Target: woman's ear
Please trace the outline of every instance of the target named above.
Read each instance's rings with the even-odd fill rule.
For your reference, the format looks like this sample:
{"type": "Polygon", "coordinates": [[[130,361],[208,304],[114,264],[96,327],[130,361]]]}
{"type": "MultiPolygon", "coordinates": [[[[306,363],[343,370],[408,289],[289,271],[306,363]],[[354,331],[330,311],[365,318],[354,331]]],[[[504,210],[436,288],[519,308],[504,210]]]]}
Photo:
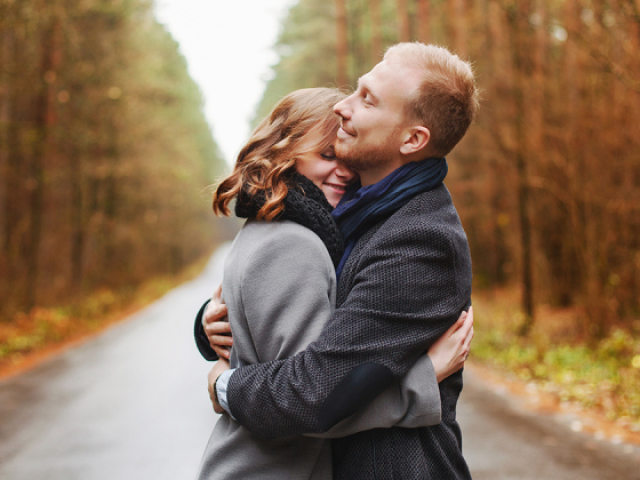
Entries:
{"type": "Polygon", "coordinates": [[[414,126],[407,129],[405,141],[400,148],[400,152],[404,155],[410,155],[422,151],[429,143],[431,134],[429,129],[423,126],[414,126]]]}

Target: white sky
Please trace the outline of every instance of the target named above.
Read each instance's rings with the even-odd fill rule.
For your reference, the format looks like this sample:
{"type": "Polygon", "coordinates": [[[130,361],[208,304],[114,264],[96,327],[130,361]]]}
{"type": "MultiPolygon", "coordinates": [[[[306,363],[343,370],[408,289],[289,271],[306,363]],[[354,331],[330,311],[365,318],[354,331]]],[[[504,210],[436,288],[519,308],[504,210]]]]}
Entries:
{"type": "Polygon", "coordinates": [[[199,85],[205,97],[205,115],[213,130],[214,137],[228,163],[232,164],[237,154],[250,134],[248,124],[261,97],[270,71],[269,67],[277,62],[278,58],[272,48],[276,41],[280,23],[289,7],[297,0],[156,0],[156,15],[160,23],[164,24],[179,43],[181,52],[186,58],[191,76],[199,85]]]}

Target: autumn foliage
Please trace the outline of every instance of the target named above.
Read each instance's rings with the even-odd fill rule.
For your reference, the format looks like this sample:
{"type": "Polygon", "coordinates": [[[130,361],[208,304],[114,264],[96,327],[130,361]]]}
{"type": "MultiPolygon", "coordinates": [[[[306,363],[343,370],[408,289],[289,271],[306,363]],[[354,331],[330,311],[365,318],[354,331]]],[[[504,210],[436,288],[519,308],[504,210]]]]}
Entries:
{"type": "Polygon", "coordinates": [[[0,0],[0,318],[11,319],[14,313],[61,302],[99,289],[138,284],[154,275],[176,272],[212,247],[213,239],[209,195],[202,192],[222,168],[219,154],[203,115],[201,93],[189,76],[176,42],[154,18],[151,3],[143,0],[0,0]]]}

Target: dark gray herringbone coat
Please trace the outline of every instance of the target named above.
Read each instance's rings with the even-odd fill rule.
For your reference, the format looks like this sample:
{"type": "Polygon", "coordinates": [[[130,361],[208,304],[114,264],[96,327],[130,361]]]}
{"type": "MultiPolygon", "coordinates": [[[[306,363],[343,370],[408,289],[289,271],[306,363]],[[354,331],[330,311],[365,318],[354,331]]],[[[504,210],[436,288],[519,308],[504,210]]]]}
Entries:
{"type": "MultiPolygon", "coordinates": [[[[346,263],[338,287],[337,309],[318,340],[301,353],[288,359],[244,367],[234,373],[229,381],[228,398],[232,413],[241,424],[260,437],[271,438],[323,431],[351,413],[384,389],[392,379],[402,377],[416,360],[458,317],[470,303],[471,287],[471,260],[466,237],[446,187],[441,186],[431,191],[418,195],[389,218],[377,224],[362,236],[346,263]]],[[[380,479],[470,479],[470,473],[462,456],[461,433],[455,418],[456,403],[462,388],[462,373],[458,372],[440,383],[443,422],[437,426],[412,429],[394,428],[372,430],[333,441],[335,480],[380,479]]]]}

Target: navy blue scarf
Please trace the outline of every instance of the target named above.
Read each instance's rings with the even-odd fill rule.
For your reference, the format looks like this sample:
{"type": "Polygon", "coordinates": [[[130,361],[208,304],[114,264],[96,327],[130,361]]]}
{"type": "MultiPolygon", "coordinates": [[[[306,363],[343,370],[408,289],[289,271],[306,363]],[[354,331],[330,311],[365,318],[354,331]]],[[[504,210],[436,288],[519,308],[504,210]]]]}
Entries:
{"type": "Polygon", "coordinates": [[[342,233],[345,241],[345,250],[336,272],[338,279],[348,257],[360,236],[376,223],[385,217],[390,215],[402,207],[416,194],[426,192],[441,185],[448,172],[446,158],[431,158],[416,162],[412,162],[402,166],[377,183],[361,188],[358,182],[349,188],[332,214],[342,233]]]}

